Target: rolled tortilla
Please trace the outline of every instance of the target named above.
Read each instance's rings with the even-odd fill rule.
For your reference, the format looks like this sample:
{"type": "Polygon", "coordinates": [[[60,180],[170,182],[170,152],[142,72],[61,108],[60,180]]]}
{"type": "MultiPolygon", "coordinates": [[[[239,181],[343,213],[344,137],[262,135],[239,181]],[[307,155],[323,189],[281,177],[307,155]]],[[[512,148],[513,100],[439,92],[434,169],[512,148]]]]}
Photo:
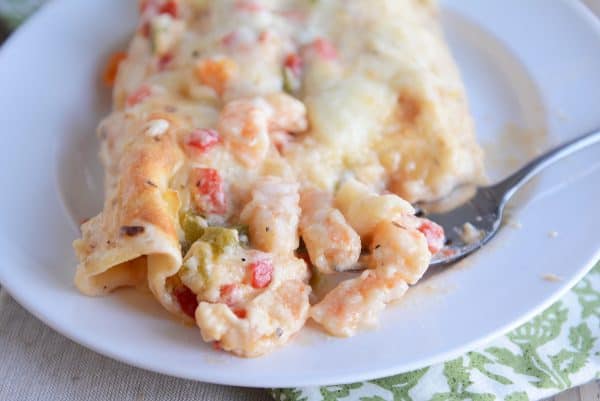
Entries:
{"type": "Polygon", "coordinates": [[[181,265],[182,258],[177,228],[179,202],[177,193],[168,188],[168,183],[179,165],[182,157],[173,132],[168,132],[158,138],[144,134],[142,122],[124,124],[122,119],[116,118],[104,135],[102,154],[107,173],[106,186],[107,193],[103,211],[82,225],[82,238],[77,240],[73,244],[80,261],[75,276],[75,284],[82,293],[89,295],[103,295],[119,287],[140,285],[147,280],[150,289],[162,305],[170,311],[185,318],[178,304],[165,288],[166,278],[175,274],[181,265]]]}

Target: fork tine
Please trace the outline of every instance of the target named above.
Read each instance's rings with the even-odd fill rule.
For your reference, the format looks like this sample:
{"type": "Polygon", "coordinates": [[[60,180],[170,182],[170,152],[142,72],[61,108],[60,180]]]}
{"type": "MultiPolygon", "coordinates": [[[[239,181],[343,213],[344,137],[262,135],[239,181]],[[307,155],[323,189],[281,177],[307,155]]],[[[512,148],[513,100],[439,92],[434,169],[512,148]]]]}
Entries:
{"type": "Polygon", "coordinates": [[[441,225],[444,229],[449,245],[432,259],[431,266],[453,263],[475,251],[492,238],[498,229],[501,218],[501,212],[495,192],[487,187],[481,187],[470,200],[457,208],[445,213],[429,213],[424,216],[441,225]],[[464,227],[467,222],[480,232],[478,239],[468,240],[464,227]]]}

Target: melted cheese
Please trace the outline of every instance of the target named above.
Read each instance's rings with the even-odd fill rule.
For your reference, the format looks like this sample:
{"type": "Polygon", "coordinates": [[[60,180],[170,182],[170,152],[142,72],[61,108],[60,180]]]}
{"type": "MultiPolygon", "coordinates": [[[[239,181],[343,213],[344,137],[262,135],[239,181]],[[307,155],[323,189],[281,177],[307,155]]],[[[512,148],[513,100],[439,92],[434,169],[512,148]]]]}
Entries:
{"type": "MultiPolygon", "coordinates": [[[[106,172],[106,200],[103,212],[83,226],[83,238],[74,244],[80,259],[76,280],[83,293],[99,294],[118,286],[136,284],[146,276],[154,295],[167,309],[188,320],[189,306],[177,299],[176,290],[184,286],[192,293],[187,302],[199,301],[194,316],[205,340],[219,342],[223,348],[244,356],[257,356],[284,342],[302,327],[309,313],[306,264],[296,256],[299,230],[313,235],[308,247],[326,273],[355,265],[361,248],[380,247],[370,243],[372,236],[391,248],[373,253],[371,261],[379,271],[341,285],[322,305],[314,307],[312,316],[334,334],[349,335],[362,325],[375,323],[379,312],[421,276],[429,261],[425,237],[413,226],[408,233],[394,233],[393,219],[410,220],[414,211],[409,202],[438,199],[461,183],[481,181],[482,162],[460,77],[440,32],[434,2],[419,0],[217,0],[142,0],[139,27],[118,70],[113,96],[115,110],[100,124],[101,156],[106,172]],[[202,214],[204,224],[232,227],[241,223],[249,225],[250,250],[238,244],[223,254],[210,252],[211,243],[194,242],[191,253],[203,246],[205,259],[181,254],[184,232],[177,217],[181,212],[202,214]],[[314,191],[309,199],[325,201],[329,212],[302,220],[301,197],[305,191],[314,191]],[[417,261],[408,275],[396,271],[411,258],[417,261]],[[327,322],[331,309],[349,312],[327,322]],[[394,246],[393,235],[403,235],[403,246],[394,246]],[[336,321],[348,324],[343,329],[329,323],[336,321]]],[[[304,204],[306,211],[319,205],[304,204]]]]}

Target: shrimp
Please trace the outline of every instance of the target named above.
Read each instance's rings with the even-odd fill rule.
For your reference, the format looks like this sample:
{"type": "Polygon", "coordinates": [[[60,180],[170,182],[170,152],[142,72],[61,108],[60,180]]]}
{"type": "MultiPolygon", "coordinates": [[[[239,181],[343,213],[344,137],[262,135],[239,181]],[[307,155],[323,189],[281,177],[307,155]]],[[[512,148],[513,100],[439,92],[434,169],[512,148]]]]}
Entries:
{"type": "Polygon", "coordinates": [[[343,271],[355,265],[360,255],[361,249],[361,244],[359,236],[346,221],[341,212],[332,206],[332,200],[327,193],[312,189],[302,191],[300,203],[302,214],[300,220],[300,232],[305,244],[311,261],[320,272],[328,274],[337,271],[343,271]]]}
{"type": "Polygon", "coordinates": [[[242,356],[257,356],[286,341],[303,326],[308,315],[310,288],[306,283],[310,274],[304,261],[291,255],[278,255],[247,248],[241,245],[237,230],[223,227],[205,227],[199,239],[195,241],[186,255],[181,269],[171,281],[171,292],[178,302],[182,312],[195,320],[205,341],[218,342],[221,348],[242,356]]]}
{"type": "Polygon", "coordinates": [[[306,108],[304,103],[289,95],[279,92],[266,96],[266,100],[273,109],[273,114],[270,123],[270,131],[283,131],[297,133],[305,131],[308,126],[306,115],[306,108]]]}
{"type": "Polygon", "coordinates": [[[200,328],[203,339],[209,342],[216,342],[220,348],[238,355],[246,357],[257,357],[288,341],[292,335],[302,328],[308,316],[309,306],[308,296],[311,288],[300,280],[288,280],[272,290],[263,292],[247,304],[244,317],[234,313],[231,308],[222,303],[201,302],[195,312],[196,322],[200,328]]]}
{"type": "Polygon", "coordinates": [[[375,192],[370,190],[365,184],[359,182],[354,179],[349,179],[340,186],[335,196],[335,205],[342,213],[352,227],[354,228],[364,241],[368,241],[372,235],[372,233],[378,223],[385,220],[390,221],[401,216],[410,215],[414,215],[415,211],[413,207],[407,202],[395,194],[388,194],[380,195],[375,192]]]}
{"type": "Polygon", "coordinates": [[[407,284],[402,280],[395,277],[386,280],[374,271],[366,270],[359,277],[347,280],[341,283],[325,296],[323,300],[312,307],[309,313],[311,318],[321,325],[330,334],[341,337],[348,337],[354,335],[360,327],[372,326],[377,324],[379,315],[384,309],[386,304],[400,298],[408,288],[407,284]]]}
{"type": "Polygon", "coordinates": [[[357,231],[368,246],[370,253],[364,260],[369,270],[362,273],[360,277],[343,282],[335,288],[320,302],[311,308],[310,316],[332,334],[339,336],[352,336],[362,326],[374,324],[387,303],[394,301],[400,298],[410,284],[415,284],[425,272],[431,260],[430,244],[424,233],[419,229],[424,226],[423,220],[414,216],[414,208],[395,194],[379,195],[371,191],[364,185],[354,180],[348,180],[336,193],[336,202],[352,227],[357,231]]]}
{"type": "Polygon", "coordinates": [[[408,228],[416,229],[425,235],[431,253],[435,254],[444,246],[445,238],[443,228],[437,224],[427,219],[414,216],[415,210],[412,205],[397,195],[390,193],[379,195],[364,184],[354,179],[349,179],[342,184],[335,195],[335,205],[342,213],[349,223],[357,232],[365,243],[369,243],[378,224],[383,221],[393,221],[408,228]]]}
{"type": "Polygon", "coordinates": [[[428,243],[424,235],[416,229],[412,228],[397,221],[382,221],[376,227],[373,234],[373,238],[369,248],[371,254],[366,258],[368,267],[376,270],[384,268],[392,269],[397,272],[396,276],[410,284],[414,284],[420,279],[427,269],[431,258],[431,254],[428,248],[428,243]]]}
{"type": "Polygon", "coordinates": [[[373,240],[370,247],[371,254],[367,258],[367,264],[370,269],[365,271],[357,278],[351,279],[343,282],[326,295],[324,299],[313,307],[309,315],[330,333],[337,336],[353,336],[360,327],[375,325],[386,304],[398,300],[408,288],[408,284],[415,284],[428,267],[431,257],[425,237],[422,233],[413,228],[407,228],[395,222],[383,221],[376,226],[373,233],[373,240]]]}
{"type": "Polygon", "coordinates": [[[249,234],[252,245],[263,251],[286,254],[294,251],[299,246],[298,229],[300,210],[299,204],[298,184],[285,181],[279,177],[268,176],[262,178],[256,183],[251,196],[251,200],[243,209],[240,216],[240,222],[249,225],[249,234]]]}
{"type": "Polygon", "coordinates": [[[268,151],[270,146],[269,129],[269,122],[272,112],[268,103],[261,98],[253,99],[241,99],[232,101],[226,104],[221,112],[218,123],[219,131],[230,149],[231,149],[238,160],[247,166],[253,166],[264,160],[268,151]]]}
{"type": "Polygon", "coordinates": [[[223,109],[219,118],[219,130],[229,148],[239,161],[250,167],[256,166],[265,159],[271,143],[271,136],[280,136],[282,132],[300,132],[306,129],[307,125],[306,114],[306,109],[303,103],[290,96],[281,93],[270,95],[266,97],[248,98],[239,99],[228,102],[223,109]]]}

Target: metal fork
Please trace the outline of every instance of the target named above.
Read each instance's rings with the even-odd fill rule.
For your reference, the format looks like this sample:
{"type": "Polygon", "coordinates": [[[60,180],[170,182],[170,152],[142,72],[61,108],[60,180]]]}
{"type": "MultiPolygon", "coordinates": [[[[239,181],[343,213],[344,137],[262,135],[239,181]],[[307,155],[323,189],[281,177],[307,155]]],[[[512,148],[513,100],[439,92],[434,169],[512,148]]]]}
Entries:
{"type": "Polygon", "coordinates": [[[591,145],[600,141],[600,129],[599,129],[573,139],[537,157],[517,171],[503,180],[495,184],[478,188],[475,194],[470,200],[459,207],[444,213],[429,213],[424,216],[441,225],[445,230],[447,241],[447,247],[432,258],[431,266],[446,265],[455,262],[476,251],[493,238],[500,228],[506,204],[511,198],[524,184],[541,171],[555,162],[591,145]],[[465,223],[470,223],[478,232],[477,239],[470,243],[465,241],[462,230],[465,223]]]}

